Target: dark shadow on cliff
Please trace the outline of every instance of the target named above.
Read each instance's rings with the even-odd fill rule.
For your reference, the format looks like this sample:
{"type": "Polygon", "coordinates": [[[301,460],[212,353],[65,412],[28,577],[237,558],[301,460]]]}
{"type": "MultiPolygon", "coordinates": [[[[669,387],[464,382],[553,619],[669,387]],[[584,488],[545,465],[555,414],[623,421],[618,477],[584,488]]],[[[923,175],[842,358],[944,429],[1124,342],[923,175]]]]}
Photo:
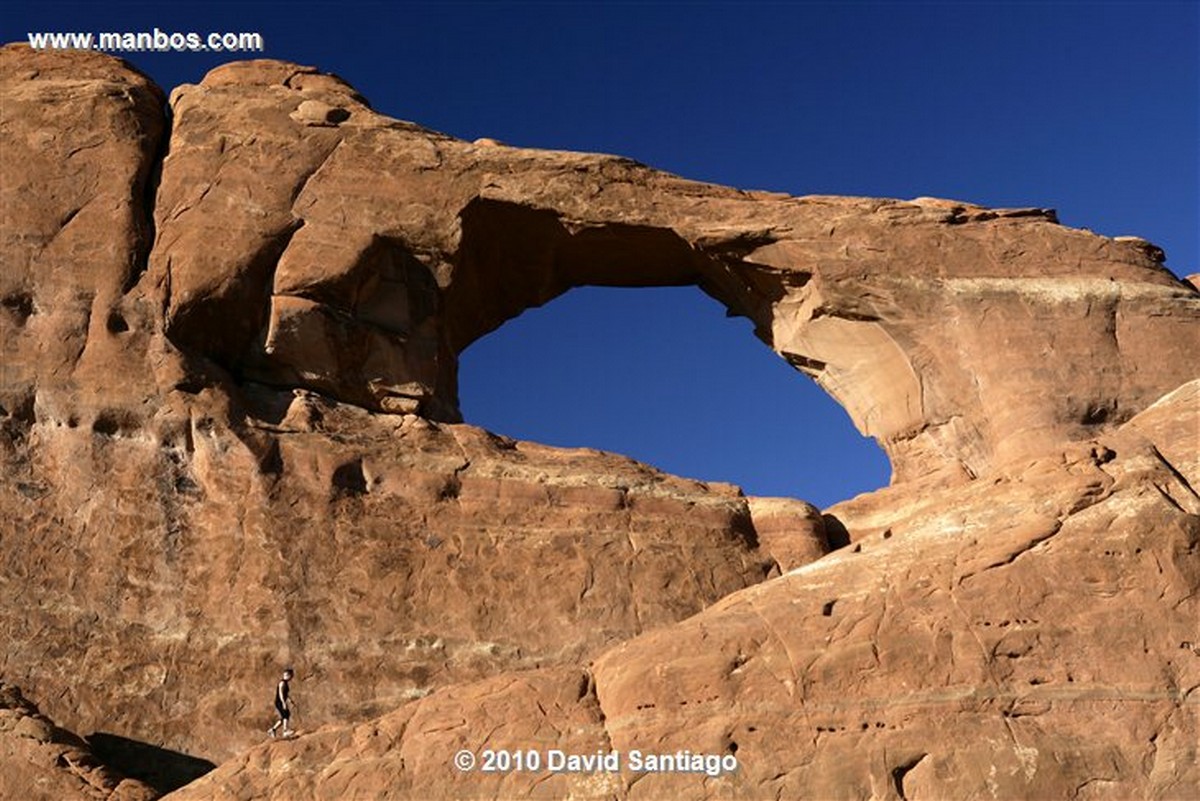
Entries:
{"type": "Polygon", "coordinates": [[[824,529],[829,552],[833,552],[850,544],[851,540],[849,533],[846,527],[836,516],[827,513],[822,515],[824,523],[824,529]]]}
{"type": "Polygon", "coordinates": [[[105,732],[96,732],[86,738],[93,752],[100,761],[126,776],[143,781],[164,795],[178,789],[208,773],[217,766],[212,762],[185,754],[105,732]]]}

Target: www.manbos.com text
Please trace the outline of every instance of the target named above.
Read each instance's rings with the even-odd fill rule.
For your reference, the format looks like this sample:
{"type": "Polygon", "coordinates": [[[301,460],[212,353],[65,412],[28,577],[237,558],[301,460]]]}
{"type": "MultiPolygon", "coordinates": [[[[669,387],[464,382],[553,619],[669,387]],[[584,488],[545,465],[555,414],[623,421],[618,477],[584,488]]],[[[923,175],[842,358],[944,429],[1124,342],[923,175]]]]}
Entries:
{"type": "Polygon", "coordinates": [[[27,32],[28,43],[35,50],[90,50],[106,52],[262,52],[265,47],[264,37],[258,32],[212,32],[205,34],[194,32],[167,32],[155,27],[152,31],[102,32],[27,32]]]}

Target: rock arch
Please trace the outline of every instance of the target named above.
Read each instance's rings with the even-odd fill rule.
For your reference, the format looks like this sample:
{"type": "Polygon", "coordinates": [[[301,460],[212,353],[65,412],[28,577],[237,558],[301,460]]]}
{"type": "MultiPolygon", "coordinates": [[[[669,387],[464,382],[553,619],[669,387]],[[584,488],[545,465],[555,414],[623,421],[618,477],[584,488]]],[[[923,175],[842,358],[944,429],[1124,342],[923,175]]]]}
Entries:
{"type": "Polygon", "coordinates": [[[159,191],[150,276],[169,291],[164,302],[167,333],[173,340],[257,381],[314,389],[368,407],[457,420],[456,355],[479,336],[576,285],[653,286],[694,284],[755,325],[756,336],[841,402],[861,432],[877,439],[893,464],[893,482],[931,475],[965,478],[982,475],[1051,441],[1081,439],[1129,417],[1195,374],[1193,353],[1200,348],[1200,295],[1162,267],[1162,252],[1140,239],[1110,239],[1060,226],[1049,209],[992,209],[934,198],[902,201],[746,192],[681,179],[618,157],[509,148],[486,140],[471,144],[376,114],[345,83],[290,64],[248,62],[223,67],[172,94],[176,124],[159,191]],[[337,123],[287,113],[310,100],[343,110],[337,123]],[[219,343],[206,334],[215,315],[253,324],[228,328],[219,343]],[[246,211],[230,222],[230,207],[246,211]]]}
{"type": "MultiPolygon", "coordinates": [[[[326,664],[326,711],[373,717],[441,681],[492,680],[401,707],[385,726],[399,732],[415,715],[461,719],[488,733],[513,709],[540,732],[557,698],[587,702],[591,731],[558,744],[585,754],[599,742],[724,750],[736,732],[749,779],[799,797],[834,785],[867,794],[912,764],[893,739],[983,743],[987,752],[945,762],[961,781],[942,794],[978,795],[978,770],[990,760],[1012,779],[1010,795],[1061,795],[1113,761],[1146,765],[1146,738],[1120,740],[1137,720],[1169,720],[1197,616],[1194,380],[1118,427],[1114,425],[1197,373],[1198,293],[1165,272],[1152,245],[1063,229],[1043,210],[1001,212],[942,201],[788,198],[691,183],[618,159],[467,144],[373,114],[341,81],[275,61],[234,65],[174,94],[175,119],[159,186],[150,177],[160,125],[157,89],[106,55],[0,48],[4,145],[25,165],[0,242],[8,270],[0,271],[0,451],[7,583],[22,589],[0,613],[13,673],[72,728],[111,730],[227,756],[262,730],[241,704],[284,654],[304,653],[326,664]],[[363,408],[455,418],[455,358],[465,339],[574,282],[693,282],[756,322],[760,339],[831,389],[890,450],[899,476],[1001,474],[963,487],[899,486],[860,502],[853,548],[771,582],[772,565],[805,564],[817,548],[766,559],[759,544],[801,520],[820,547],[820,514],[795,502],[746,500],[735,488],[685,481],[611,455],[553,449],[363,408]],[[946,687],[973,698],[1018,698],[1051,681],[1085,705],[1047,719],[1044,732],[1004,753],[989,743],[1009,725],[991,702],[946,716],[946,687]],[[496,259],[507,216],[480,230],[473,215],[488,203],[540,221],[522,247],[564,255],[561,276],[496,259]],[[860,712],[900,687],[914,690],[904,724],[860,712]],[[1083,758],[1030,774],[1027,753],[1065,745],[1083,758]],[[811,677],[801,694],[779,680],[787,665],[811,677]],[[518,688],[522,697],[483,710],[497,688],[518,688]],[[147,208],[154,207],[157,236],[146,267],[147,208]],[[807,730],[834,747],[800,736],[782,744],[770,732],[807,730]],[[1005,472],[1003,462],[1037,451],[1032,466],[1005,472]],[[746,709],[768,709],[775,722],[748,721],[746,709]],[[544,539],[548,517],[567,533],[544,539]]],[[[1135,797],[1194,782],[1192,726],[1164,727],[1153,769],[1115,777],[1135,797]]],[[[415,786],[447,790],[443,755],[413,772],[415,786]]],[[[452,750],[453,727],[418,748],[452,750]]],[[[579,717],[552,726],[575,733],[579,717]]]]}

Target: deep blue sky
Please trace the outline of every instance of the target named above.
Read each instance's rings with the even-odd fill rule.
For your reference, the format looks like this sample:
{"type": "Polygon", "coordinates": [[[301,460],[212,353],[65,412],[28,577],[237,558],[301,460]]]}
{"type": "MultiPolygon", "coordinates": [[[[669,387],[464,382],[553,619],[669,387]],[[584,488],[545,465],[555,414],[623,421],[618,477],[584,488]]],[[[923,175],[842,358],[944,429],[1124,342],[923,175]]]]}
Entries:
{"type": "MultiPolygon", "coordinates": [[[[10,3],[0,19],[4,41],[24,40],[28,31],[261,31],[267,44],[263,56],[313,64],[350,80],[380,111],[468,139],[486,135],[517,145],[619,153],[680,175],[748,188],[893,197],[942,196],[988,204],[1056,206],[1064,223],[1109,235],[1138,234],[1164,247],[1176,274],[1200,272],[1200,2],[816,3],[303,3],[10,3]]],[[[745,322],[724,319],[721,308],[694,289],[635,291],[584,289],[522,316],[466,351],[462,367],[462,394],[467,420],[515,437],[621,451],[685,476],[739,482],[749,493],[798,495],[823,505],[887,483],[887,465],[873,443],[861,441],[838,406],[753,339],[745,322]]],[[[222,56],[124,54],[165,87],[198,80],[222,56]]]]}

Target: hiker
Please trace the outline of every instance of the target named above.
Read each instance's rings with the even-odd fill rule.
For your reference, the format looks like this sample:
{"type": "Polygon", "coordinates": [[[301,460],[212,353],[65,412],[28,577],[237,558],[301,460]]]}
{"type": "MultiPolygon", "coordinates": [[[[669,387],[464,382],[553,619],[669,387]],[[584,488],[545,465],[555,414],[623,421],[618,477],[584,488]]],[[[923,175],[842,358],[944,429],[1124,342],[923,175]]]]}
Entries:
{"type": "Polygon", "coordinates": [[[268,731],[268,735],[273,739],[276,735],[276,730],[282,725],[282,735],[287,738],[295,732],[290,727],[291,710],[295,706],[295,702],[290,700],[290,681],[294,675],[293,669],[289,667],[283,671],[282,678],[277,685],[274,698],[274,706],[279,719],[268,731]]]}

